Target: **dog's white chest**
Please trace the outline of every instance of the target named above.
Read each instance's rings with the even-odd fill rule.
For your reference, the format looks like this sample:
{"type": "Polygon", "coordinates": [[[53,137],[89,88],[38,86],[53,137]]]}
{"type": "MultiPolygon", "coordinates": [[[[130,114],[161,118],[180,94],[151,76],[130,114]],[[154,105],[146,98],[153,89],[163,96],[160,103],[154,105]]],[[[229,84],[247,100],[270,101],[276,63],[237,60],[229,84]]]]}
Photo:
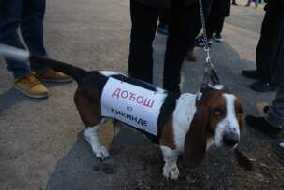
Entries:
{"type": "Polygon", "coordinates": [[[101,112],[102,116],[114,118],[123,122],[133,127],[144,130],[150,134],[157,135],[157,122],[161,107],[167,94],[150,90],[142,87],[133,85],[113,78],[109,78],[106,84],[103,89],[101,97],[101,112]]]}

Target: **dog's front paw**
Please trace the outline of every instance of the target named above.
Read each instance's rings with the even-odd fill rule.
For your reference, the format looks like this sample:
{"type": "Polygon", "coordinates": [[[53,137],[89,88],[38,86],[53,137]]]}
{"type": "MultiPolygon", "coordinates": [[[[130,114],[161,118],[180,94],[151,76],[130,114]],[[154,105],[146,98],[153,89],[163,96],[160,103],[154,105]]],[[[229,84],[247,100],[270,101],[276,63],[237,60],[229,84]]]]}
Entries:
{"type": "Polygon", "coordinates": [[[105,146],[101,146],[96,150],[94,151],[96,155],[97,158],[101,160],[104,160],[110,157],[110,155],[106,147],[105,146]]]}
{"type": "Polygon", "coordinates": [[[178,179],[179,175],[179,170],[177,166],[176,165],[176,164],[172,165],[165,165],[163,168],[163,176],[167,178],[168,179],[174,180],[178,179]]]}

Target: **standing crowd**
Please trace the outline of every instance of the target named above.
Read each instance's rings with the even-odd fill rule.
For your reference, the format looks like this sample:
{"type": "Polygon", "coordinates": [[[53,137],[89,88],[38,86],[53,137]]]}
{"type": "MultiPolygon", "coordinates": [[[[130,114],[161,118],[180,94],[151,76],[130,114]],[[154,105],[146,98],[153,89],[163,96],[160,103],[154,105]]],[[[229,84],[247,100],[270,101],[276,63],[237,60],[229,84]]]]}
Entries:
{"type": "MultiPolygon", "coordinates": [[[[201,27],[199,0],[130,0],[130,9],[131,27],[128,62],[128,72],[131,77],[143,80],[149,83],[153,83],[153,42],[156,36],[156,31],[168,35],[164,62],[163,83],[163,88],[177,94],[181,93],[180,85],[181,69],[184,59],[195,61],[193,50],[195,46],[204,46],[204,38],[200,35],[201,27]]],[[[247,124],[256,129],[275,138],[280,134],[284,126],[284,67],[283,63],[284,59],[284,0],[268,0],[265,9],[265,16],[262,24],[261,35],[256,50],[256,71],[243,71],[242,76],[257,80],[249,87],[258,92],[264,92],[277,90],[276,95],[271,105],[264,108],[265,117],[257,117],[250,115],[246,117],[247,124]]],[[[8,0],[0,2],[0,43],[11,45],[20,48],[27,48],[32,54],[42,56],[48,56],[44,46],[43,27],[43,23],[45,8],[45,0],[8,0]]],[[[8,71],[12,72],[15,79],[14,86],[27,96],[34,98],[47,98],[50,94],[42,81],[62,83],[71,82],[71,78],[67,75],[63,73],[57,72],[49,68],[43,68],[26,63],[7,59],[6,61],[8,71]]],[[[209,41],[209,45],[214,42],[223,42],[222,31],[226,17],[230,15],[230,4],[237,5],[236,0],[201,0],[207,30],[206,34],[209,41]]],[[[283,143],[278,143],[279,150],[284,154],[284,147],[283,143]]],[[[247,5],[250,5],[250,0],[247,5]]]]}

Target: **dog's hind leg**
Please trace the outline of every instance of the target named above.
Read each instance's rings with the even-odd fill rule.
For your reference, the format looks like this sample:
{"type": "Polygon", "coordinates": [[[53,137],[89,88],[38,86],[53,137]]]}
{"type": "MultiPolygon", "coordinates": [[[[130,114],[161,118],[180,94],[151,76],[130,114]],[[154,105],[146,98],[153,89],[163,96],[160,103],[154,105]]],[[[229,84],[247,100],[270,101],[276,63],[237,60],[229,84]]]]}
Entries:
{"type": "Polygon", "coordinates": [[[84,131],[84,135],[85,139],[91,146],[92,150],[96,156],[97,158],[102,159],[109,157],[109,154],[107,149],[101,144],[99,136],[99,128],[104,121],[105,120],[101,117],[100,110],[100,102],[99,98],[96,98],[90,99],[86,96],[84,92],[79,89],[75,92],[74,101],[80,114],[81,118],[84,123],[86,127],[84,131]]]}
{"type": "Polygon", "coordinates": [[[100,125],[89,128],[86,128],[84,131],[84,135],[85,139],[91,146],[92,150],[96,156],[98,158],[103,160],[109,157],[110,156],[108,151],[106,147],[105,146],[101,144],[99,134],[99,129],[100,125]]]}

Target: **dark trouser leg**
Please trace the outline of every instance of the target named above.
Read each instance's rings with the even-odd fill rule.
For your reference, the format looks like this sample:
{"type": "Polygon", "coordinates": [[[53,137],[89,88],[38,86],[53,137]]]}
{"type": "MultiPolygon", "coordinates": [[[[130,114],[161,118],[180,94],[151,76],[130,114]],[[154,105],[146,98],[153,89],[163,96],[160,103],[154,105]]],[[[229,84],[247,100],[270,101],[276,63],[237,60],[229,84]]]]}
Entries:
{"type": "Polygon", "coordinates": [[[177,1],[172,1],[172,7],[170,13],[171,15],[170,20],[169,31],[169,35],[167,43],[167,48],[165,57],[164,76],[164,88],[171,91],[179,93],[180,89],[179,88],[182,64],[189,46],[189,45],[194,38],[194,36],[190,35],[196,29],[191,24],[192,20],[196,19],[196,15],[193,14],[197,12],[192,10],[199,7],[193,7],[187,8],[184,7],[181,2],[177,1]]]}
{"type": "Polygon", "coordinates": [[[207,33],[207,37],[208,39],[212,39],[213,35],[214,31],[215,33],[216,27],[216,19],[217,17],[211,14],[208,18],[206,31],[207,33]]]}
{"type": "Polygon", "coordinates": [[[216,22],[215,33],[217,34],[221,34],[222,32],[225,20],[225,17],[224,16],[220,16],[216,22]]]}
{"type": "Polygon", "coordinates": [[[279,72],[275,72],[276,78],[278,81],[279,87],[277,91],[276,95],[272,103],[272,105],[269,113],[267,119],[269,123],[273,126],[281,128],[284,128],[284,79],[283,75],[284,71],[284,24],[284,16],[280,17],[282,21],[279,25],[280,25],[280,40],[277,53],[276,55],[276,59],[274,60],[275,64],[275,69],[279,72]]]}
{"type": "MultiPolygon", "coordinates": [[[[19,25],[21,21],[22,13],[22,0],[6,0],[0,2],[0,43],[8,44],[9,45],[24,49],[24,46],[21,41],[18,33],[19,25]]],[[[15,61],[13,60],[7,59],[7,67],[8,71],[12,72],[15,78],[19,78],[25,75],[30,72],[30,68],[28,64],[24,62],[15,61]]]]}
{"type": "MultiPolygon", "coordinates": [[[[202,3],[203,6],[202,7],[205,24],[206,30],[207,28],[206,33],[207,31],[206,35],[208,35],[208,28],[210,28],[209,26],[210,22],[211,21],[209,21],[212,7],[213,3],[213,0],[203,0],[202,3]]],[[[197,36],[200,32],[200,31],[202,28],[201,18],[199,5],[195,5],[198,6],[198,17],[196,13],[194,14],[196,15],[195,22],[195,27],[196,25],[195,31],[197,34],[197,36]]]]}
{"type": "Polygon", "coordinates": [[[190,40],[189,45],[189,51],[192,51],[194,49],[195,45],[195,40],[198,36],[200,32],[201,27],[201,23],[199,14],[200,14],[199,10],[199,6],[197,4],[195,7],[191,9],[191,12],[192,18],[196,18],[195,19],[191,19],[191,23],[190,24],[192,28],[192,30],[189,30],[189,34],[188,35],[190,36],[189,39],[190,40]]]}
{"type": "Polygon", "coordinates": [[[137,78],[143,80],[147,82],[152,83],[153,77],[153,48],[152,44],[156,34],[157,22],[158,17],[159,13],[158,9],[146,6],[137,2],[133,0],[130,0],[130,13],[132,25],[131,29],[130,40],[129,52],[128,63],[128,72],[131,77],[137,78]]]}
{"type": "Polygon", "coordinates": [[[277,92],[274,100],[273,100],[271,108],[268,115],[267,120],[272,126],[279,128],[284,128],[284,84],[282,83],[279,88],[277,92]]]}
{"type": "MultiPolygon", "coordinates": [[[[23,14],[22,18],[23,18],[21,25],[21,29],[24,40],[26,43],[29,50],[33,55],[46,56],[47,54],[44,46],[43,29],[43,22],[45,11],[45,0],[23,0],[23,14]]],[[[33,70],[41,70],[44,68],[41,68],[37,63],[37,66],[31,65],[33,70]]]]}
{"type": "Polygon", "coordinates": [[[271,74],[272,74],[273,63],[276,51],[279,41],[279,22],[281,22],[281,17],[276,13],[278,12],[267,11],[264,18],[263,23],[262,21],[261,35],[257,45],[256,52],[256,65],[257,71],[260,75],[263,81],[267,82],[271,82],[272,80],[271,74]]]}
{"type": "Polygon", "coordinates": [[[211,4],[211,10],[208,19],[208,28],[207,26],[208,31],[207,34],[209,39],[213,37],[213,33],[215,33],[220,34],[222,31],[224,23],[225,18],[224,14],[225,15],[224,11],[222,12],[220,12],[221,10],[225,8],[221,1],[213,1],[211,4]]]}

